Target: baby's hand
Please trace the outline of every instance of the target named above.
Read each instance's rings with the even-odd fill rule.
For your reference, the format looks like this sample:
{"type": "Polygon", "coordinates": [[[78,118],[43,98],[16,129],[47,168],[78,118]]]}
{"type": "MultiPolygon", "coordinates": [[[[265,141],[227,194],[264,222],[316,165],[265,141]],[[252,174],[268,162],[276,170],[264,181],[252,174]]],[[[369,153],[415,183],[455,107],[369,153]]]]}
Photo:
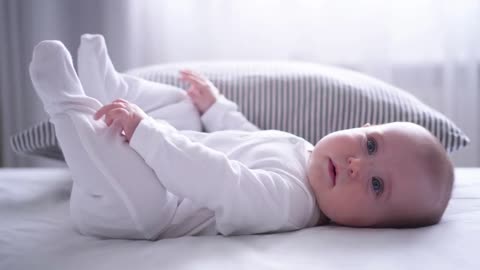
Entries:
{"type": "Polygon", "coordinates": [[[180,79],[187,82],[191,84],[191,85],[187,91],[187,93],[200,113],[201,115],[208,110],[216,101],[217,96],[219,92],[212,82],[200,74],[194,72],[190,70],[180,70],[180,79]]]}
{"type": "Polygon", "coordinates": [[[94,118],[96,120],[100,119],[101,117],[105,115],[105,121],[108,127],[114,122],[119,123],[126,138],[129,142],[136,128],[143,118],[148,117],[146,113],[140,108],[136,105],[125,100],[121,99],[117,99],[110,104],[106,105],[101,108],[95,113],[94,118]]]}

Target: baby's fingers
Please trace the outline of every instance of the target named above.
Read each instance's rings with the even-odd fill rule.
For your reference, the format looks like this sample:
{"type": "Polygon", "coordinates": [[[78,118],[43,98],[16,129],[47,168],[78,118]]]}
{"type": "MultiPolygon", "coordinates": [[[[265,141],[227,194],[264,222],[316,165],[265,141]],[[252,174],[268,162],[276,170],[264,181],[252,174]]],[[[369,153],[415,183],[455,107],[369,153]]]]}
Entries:
{"type": "Polygon", "coordinates": [[[195,77],[201,79],[205,77],[201,74],[192,70],[186,69],[182,70],[180,70],[180,73],[183,75],[195,77]]]}
{"type": "Polygon", "coordinates": [[[200,93],[197,88],[191,87],[187,92],[187,93],[191,98],[195,100],[200,97],[200,93]]]}
{"type": "Polygon", "coordinates": [[[191,76],[199,78],[203,78],[203,76],[199,73],[195,72],[192,70],[186,69],[182,69],[184,70],[180,70],[180,74],[184,76],[191,76]]]}
{"type": "Polygon", "coordinates": [[[201,76],[193,73],[186,72],[182,73],[181,71],[181,79],[189,82],[197,86],[198,87],[206,87],[207,85],[207,80],[201,76]]]}
{"type": "Polygon", "coordinates": [[[99,119],[106,114],[111,110],[117,108],[121,107],[123,106],[117,103],[111,103],[113,104],[109,104],[102,107],[94,114],[94,119],[97,120],[99,119]]]}
{"type": "Polygon", "coordinates": [[[129,112],[124,108],[118,108],[108,111],[105,115],[105,121],[108,127],[109,126],[116,120],[121,120],[128,116],[129,112]]]}
{"type": "Polygon", "coordinates": [[[102,107],[93,115],[93,119],[97,120],[101,118],[109,111],[118,106],[118,105],[113,104],[109,104],[102,107]]]}
{"type": "Polygon", "coordinates": [[[192,84],[198,87],[203,85],[202,81],[199,80],[199,79],[188,74],[183,75],[183,73],[180,78],[182,80],[192,84]]]}

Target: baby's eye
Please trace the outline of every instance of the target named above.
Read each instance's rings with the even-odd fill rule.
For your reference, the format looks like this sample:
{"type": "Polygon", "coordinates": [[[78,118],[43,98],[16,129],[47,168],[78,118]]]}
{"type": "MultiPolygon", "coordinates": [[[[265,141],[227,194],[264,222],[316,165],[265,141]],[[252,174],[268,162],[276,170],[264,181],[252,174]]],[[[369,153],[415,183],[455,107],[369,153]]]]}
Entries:
{"type": "Polygon", "coordinates": [[[381,194],[383,192],[384,186],[383,181],[380,179],[376,177],[372,177],[371,183],[373,191],[374,191],[377,196],[381,194]]]}
{"type": "Polygon", "coordinates": [[[377,148],[377,144],[375,139],[371,138],[368,138],[367,141],[367,150],[369,155],[370,155],[376,152],[377,148]]]}

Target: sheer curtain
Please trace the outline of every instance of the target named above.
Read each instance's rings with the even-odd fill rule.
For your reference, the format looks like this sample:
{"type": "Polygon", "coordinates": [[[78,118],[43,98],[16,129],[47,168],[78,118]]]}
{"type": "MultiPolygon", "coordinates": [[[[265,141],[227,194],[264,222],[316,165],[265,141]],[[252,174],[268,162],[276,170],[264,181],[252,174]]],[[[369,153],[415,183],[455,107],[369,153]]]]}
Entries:
{"type": "MultiPolygon", "coordinates": [[[[475,0],[446,1],[418,0],[408,0],[384,1],[380,0],[334,1],[306,0],[289,1],[273,0],[245,0],[241,1],[213,0],[197,1],[193,0],[161,1],[156,0],[130,1],[73,1],[47,0],[37,5],[35,0],[25,1],[16,8],[24,16],[18,20],[24,26],[26,20],[34,21],[35,25],[27,24],[24,28],[35,29],[17,36],[24,49],[20,53],[25,61],[15,68],[21,71],[27,63],[34,43],[46,38],[57,38],[65,41],[70,50],[76,51],[79,35],[84,32],[99,32],[105,34],[115,66],[122,70],[145,65],[181,61],[243,60],[280,60],[303,61],[344,66],[361,71],[408,90],[425,102],[446,115],[465,131],[472,141],[469,147],[453,155],[456,166],[480,166],[479,123],[477,119],[480,87],[480,2],[475,0]]],[[[7,91],[26,92],[31,85],[25,82],[7,91]]],[[[4,148],[4,163],[15,167],[23,161],[16,160],[10,163],[4,148]]],[[[13,120],[2,112],[3,127],[13,120]]],[[[21,104],[36,103],[33,96],[21,104]]],[[[20,120],[27,124],[32,117],[26,116],[20,120]]],[[[5,103],[2,84],[2,110],[5,103]]],[[[3,142],[8,135],[3,129],[3,142]]],[[[22,74],[23,81],[29,79],[22,74]]]]}

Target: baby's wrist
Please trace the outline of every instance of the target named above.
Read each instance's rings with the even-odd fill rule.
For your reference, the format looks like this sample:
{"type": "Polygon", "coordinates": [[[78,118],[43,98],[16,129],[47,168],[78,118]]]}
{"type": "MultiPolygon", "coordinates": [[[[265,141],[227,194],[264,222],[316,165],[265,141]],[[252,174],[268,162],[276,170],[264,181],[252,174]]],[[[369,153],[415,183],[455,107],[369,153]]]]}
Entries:
{"type": "Polygon", "coordinates": [[[199,109],[201,115],[202,115],[208,111],[217,101],[217,98],[213,98],[215,99],[210,100],[210,102],[209,102],[202,107],[204,108],[199,109]]]}

